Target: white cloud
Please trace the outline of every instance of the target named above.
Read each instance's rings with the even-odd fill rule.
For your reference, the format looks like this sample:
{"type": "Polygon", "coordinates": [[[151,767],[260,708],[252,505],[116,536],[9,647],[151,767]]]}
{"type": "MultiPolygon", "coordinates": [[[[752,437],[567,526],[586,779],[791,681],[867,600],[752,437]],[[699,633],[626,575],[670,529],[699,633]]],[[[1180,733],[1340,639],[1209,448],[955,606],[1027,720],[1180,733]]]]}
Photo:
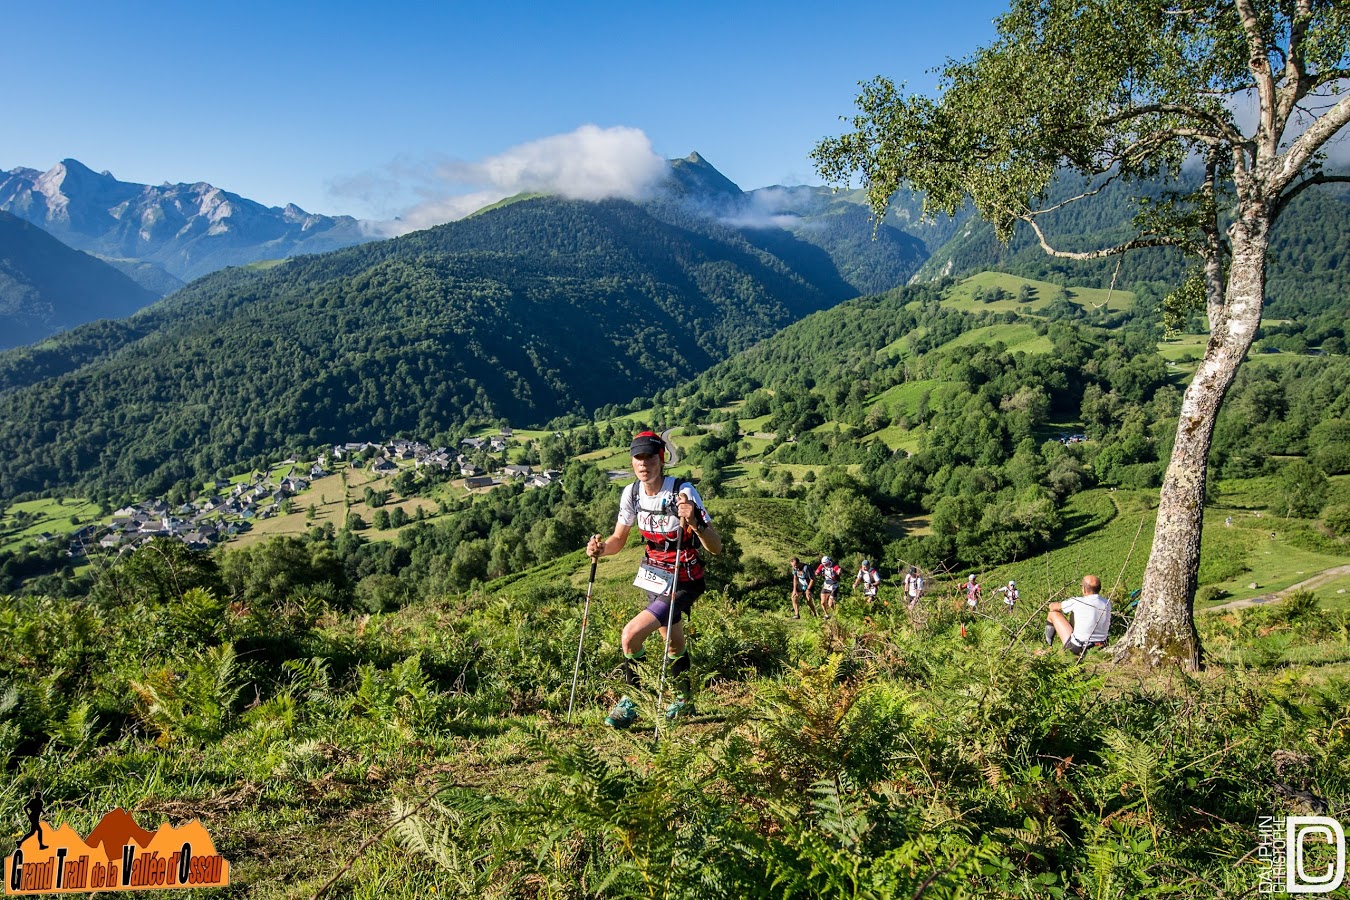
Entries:
{"type": "Polygon", "coordinates": [[[798,189],[778,187],[757,190],[748,195],[748,202],[733,214],[720,217],[722,222],[733,227],[754,229],[773,228],[793,228],[802,224],[802,215],[808,211],[803,204],[804,200],[809,202],[811,195],[798,189]]]}
{"type": "Polygon", "coordinates": [[[383,173],[368,173],[332,182],[329,191],[379,205],[378,198],[403,193],[424,198],[389,221],[368,224],[373,231],[391,236],[459,219],[487,205],[522,192],[546,193],[580,200],[641,199],[650,195],[652,188],[668,173],[667,161],[655,153],[647,136],[639,128],[584,125],[572,132],[531,141],[476,162],[447,159],[416,164],[401,161],[388,165],[383,173]]]}
{"type": "Polygon", "coordinates": [[[752,209],[748,209],[743,212],[732,216],[723,217],[721,221],[725,224],[733,227],[751,229],[759,229],[772,228],[789,229],[801,224],[802,220],[800,216],[789,214],[769,214],[752,209]]]}

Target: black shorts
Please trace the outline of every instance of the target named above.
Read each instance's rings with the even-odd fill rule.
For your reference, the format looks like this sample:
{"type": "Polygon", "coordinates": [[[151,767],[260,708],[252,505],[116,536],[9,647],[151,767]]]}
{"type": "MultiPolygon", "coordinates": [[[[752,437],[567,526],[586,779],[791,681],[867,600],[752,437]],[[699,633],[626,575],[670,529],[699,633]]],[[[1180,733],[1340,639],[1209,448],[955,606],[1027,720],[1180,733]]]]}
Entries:
{"type": "Polygon", "coordinates": [[[1071,636],[1063,645],[1066,650],[1076,655],[1082,655],[1087,649],[1101,649],[1107,647],[1107,642],[1103,641],[1097,642],[1091,642],[1086,645],[1080,642],[1074,637],[1071,636]]]}
{"type": "Polygon", "coordinates": [[[702,578],[677,582],[675,593],[675,606],[672,619],[669,594],[647,592],[649,603],[647,610],[655,616],[663,627],[668,624],[679,623],[690,610],[694,601],[706,591],[706,581],[702,578]]]}

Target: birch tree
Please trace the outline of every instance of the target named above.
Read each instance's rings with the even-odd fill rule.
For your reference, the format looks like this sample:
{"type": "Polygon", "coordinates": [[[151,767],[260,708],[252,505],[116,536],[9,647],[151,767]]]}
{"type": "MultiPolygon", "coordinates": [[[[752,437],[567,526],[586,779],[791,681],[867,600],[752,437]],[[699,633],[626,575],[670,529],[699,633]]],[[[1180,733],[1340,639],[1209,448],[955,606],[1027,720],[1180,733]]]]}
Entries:
{"type": "Polygon", "coordinates": [[[1202,651],[1193,618],[1208,456],[1217,413],[1261,322],[1270,229],[1292,199],[1316,185],[1350,179],[1324,169],[1324,150],[1350,120],[1350,96],[1342,93],[1350,73],[1350,2],[1336,0],[1013,0],[991,45],[943,66],[936,96],[908,95],[884,77],[863,84],[852,132],[820,142],[813,155],[821,175],[837,184],[859,175],[878,216],[901,185],[925,192],[925,213],[955,214],[968,200],[1006,242],[1018,227],[1030,228],[1046,254],[1089,261],[1148,247],[1178,247],[1194,264],[1186,283],[1163,305],[1165,324],[1174,325],[1199,306],[1208,314],[1210,336],[1203,359],[1184,395],[1174,447],[1165,477],[1138,613],[1116,649],[1117,658],[1200,667],[1202,651]],[[1111,246],[1069,250],[1055,245],[1043,227],[1044,216],[1072,204],[1090,203],[1112,182],[1132,183],[1162,177],[1178,186],[1160,198],[1140,198],[1129,238],[1111,246]],[[1067,172],[1086,177],[1088,185],[1079,195],[1049,203],[1051,182],[1067,172]],[[1203,178],[1181,178],[1185,166],[1202,169],[1203,178]]]}

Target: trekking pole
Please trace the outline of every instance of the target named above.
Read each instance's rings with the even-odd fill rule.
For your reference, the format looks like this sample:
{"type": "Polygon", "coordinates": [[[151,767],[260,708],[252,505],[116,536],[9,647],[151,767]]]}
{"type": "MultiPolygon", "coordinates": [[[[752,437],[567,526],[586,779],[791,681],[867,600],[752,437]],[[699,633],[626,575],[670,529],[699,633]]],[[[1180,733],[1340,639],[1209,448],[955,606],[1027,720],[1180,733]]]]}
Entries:
{"type": "Polygon", "coordinates": [[[568,712],[566,721],[570,726],[577,685],[584,638],[588,620],[589,606],[596,577],[598,562],[598,557],[594,557],[592,560],[588,586],[586,595],[574,673],[572,681],[568,712]]]}
{"type": "Polygon", "coordinates": [[[1107,596],[1110,597],[1114,595],[1116,591],[1120,586],[1124,574],[1132,557],[1136,545],[1146,519],[1146,513],[1141,519],[1131,546],[1115,582],[1107,596]]]}
{"type": "Polygon", "coordinates": [[[684,527],[682,521],[678,527],[674,570],[671,584],[668,617],[662,663],[658,685],[656,723],[654,736],[659,736],[663,697],[664,681],[668,660],[673,622],[676,605],[676,592],[677,588],[684,527]]]}

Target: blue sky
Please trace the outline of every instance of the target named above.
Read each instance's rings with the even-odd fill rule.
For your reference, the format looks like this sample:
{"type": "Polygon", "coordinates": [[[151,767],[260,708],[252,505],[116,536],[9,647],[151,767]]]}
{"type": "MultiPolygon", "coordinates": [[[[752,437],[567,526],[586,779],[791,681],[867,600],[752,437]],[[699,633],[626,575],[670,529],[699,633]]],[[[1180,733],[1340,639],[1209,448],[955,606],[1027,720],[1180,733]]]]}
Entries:
{"type": "Polygon", "coordinates": [[[67,156],[131,182],[207,182],[273,206],[293,202],[313,212],[386,219],[446,192],[477,190],[483,173],[524,146],[543,154],[562,147],[589,153],[586,140],[552,141],[573,134],[644,141],[662,158],[697,152],[745,189],[780,183],[819,183],[807,155],[821,137],[842,131],[860,81],[882,73],[921,91],[933,88],[932,68],[989,42],[1006,1],[933,2],[623,3],[591,2],[532,4],[449,2],[419,4],[236,2],[228,4],[104,3],[12,4],[6,9],[0,76],[8,87],[0,168],[47,168],[67,156]]]}

